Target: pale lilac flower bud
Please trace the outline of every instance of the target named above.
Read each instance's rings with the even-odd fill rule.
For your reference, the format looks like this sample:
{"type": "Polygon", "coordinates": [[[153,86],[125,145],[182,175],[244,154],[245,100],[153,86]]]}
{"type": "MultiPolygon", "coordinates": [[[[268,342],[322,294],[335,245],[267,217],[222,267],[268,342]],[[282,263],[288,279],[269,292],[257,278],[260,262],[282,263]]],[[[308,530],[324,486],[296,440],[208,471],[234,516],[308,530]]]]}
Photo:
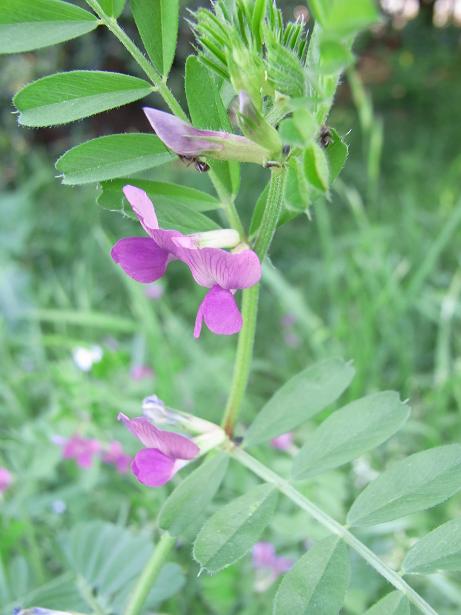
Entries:
{"type": "Polygon", "coordinates": [[[293,434],[290,432],[279,435],[271,440],[271,445],[275,448],[285,451],[289,451],[293,446],[293,434]]]}
{"type": "Polygon", "coordinates": [[[13,477],[12,475],[7,468],[3,467],[0,467],[0,495],[6,491],[10,486],[13,481],[13,477]]]}

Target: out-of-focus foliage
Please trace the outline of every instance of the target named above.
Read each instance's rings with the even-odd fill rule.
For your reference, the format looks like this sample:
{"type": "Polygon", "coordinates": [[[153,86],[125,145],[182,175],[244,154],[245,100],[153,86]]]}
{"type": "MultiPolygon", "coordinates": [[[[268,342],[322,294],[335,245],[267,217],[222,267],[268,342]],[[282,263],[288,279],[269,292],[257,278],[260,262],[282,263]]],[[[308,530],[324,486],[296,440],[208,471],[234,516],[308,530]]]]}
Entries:
{"type": "MultiPolygon", "coordinates": [[[[173,268],[161,303],[147,295],[144,288],[120,275],[107,256],[114,239],[138,229],[128,218],[95,206],[96,190],[62,186],[54,176],[53,161],[60,153],[87,138],[148,128],[137,103],[71,127],[19,131],[9,100],[22,85],[53,71],[67,70],[92,62],[92,68],[123,72],[126,67],[119,45],[100,29],[92,35],[56,49],[1,59],[0,206],[0,366],[0,464],[12,470],[15,480],[1,502],[0,595],[6,609],[34,604],[65,609],[107,609],[107,595],[126,590],[147,544],[156,537],[155,514],[169,493],[165,490],[148,490],[99,460],[86,472],[62,458],[53,438],[79,432],[107,443],[117,438],[134,454],[135,444],[114,421],[119,410],[137,414],[141,399],[154,391],[170,404],[219,421],[231,373],[233,340],[204,335],[199,345],[193,340],[188,323],[201,292],[184,285],[181,270],[173,268]],[[118,556],[109,575],[114,587],[88,573],[90,562],[80,550],[96,527],[98,536],[119,531],[136,552],[136,557],[118,556]],[[101,346],[103,358],[84,373],[71,358],[76,347],[101,346]],[[135,380],[131,373],[142,364],[154,369],[154,378],[135,380]]],[[[388,444],[354,463],[352,476],[338,468],[307,484],[304,491],[334,517],[343,517],[359,490],[391,459],[460,438],[461,349],[455,333],[460,317],[461,276],[458,250],[461,220],[458,102],[461,96],[459,30],[433,28],[431,7],[424,5],[419,16],[400,31],[384,26],[361,40],[360,80],[344,79],[332,123],[348,135],[349,161],[328,207],[318,206],[296,224],[287,223],[281,229],[266,271],[251,391],[243,414],[246,425],[278,386],[310,362],[335,355],[352,360],[357,374],[345,396],[350,400],[383,387],[397,389],[412,401],[413,415],[403,431],[388,444]]],[[[248,556],[241,567],[230,567],[212,577],[195,578],[199,567],[181,568],[191,549],[179,548],[176,564],[167,564],[161,584],[172,593],[151,598],[154,605],[163,600],[162,611],[174,613],[267,613],[277,585],[262,592],[248,556]]],[[[460,496],[429,513],[386,524],[366,538],[375,550],[398,567],[414,536],[425,534],[457,514],[460,496]]],[[[285,555],[296,557],[325,533],[307,517],[284,501],[264,535],[285,555]]],[[[354,559],[345,613],[358,615],[388,591],[379,576],[354,559]]],[[[442,615],[456,615],[461,607],[458,575],[432,575],[425,594],[442,615]]],[[[145,176],[149,181],[182,183],[208,191],[207,179],[179,164],[145,176]]],[[[263,170],[244,169],[239,209],[248,219],[263,170]]],[[[193,40],[183,20],[172,75],[173,89],[181,90],[180,72],[193,40]]],[[[238,467],[223,482],[226,494],[237,497],[256,482],[238,467]]],[[[290,457],[263,445],[260,452],[282,474],[290,472],[290,457]]],[[[301,435],[306,436],[315,428],[315,417],[301,435]]],[[[287,15],[298,4],[286,2],[287,15]]]]}

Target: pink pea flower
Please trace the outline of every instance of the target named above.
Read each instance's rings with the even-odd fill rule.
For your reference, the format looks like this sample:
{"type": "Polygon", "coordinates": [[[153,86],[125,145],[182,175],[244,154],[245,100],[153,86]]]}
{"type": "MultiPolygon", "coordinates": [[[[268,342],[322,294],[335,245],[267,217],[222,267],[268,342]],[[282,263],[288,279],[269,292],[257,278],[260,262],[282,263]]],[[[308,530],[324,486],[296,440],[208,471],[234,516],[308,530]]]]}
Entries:
{"type": "Polygon", "coordinates": [[[270,151],[243,136],[220,131],[202,130],[196,128],[173,115],[153,108],[145,107],[144,112],[149,122],[157,135],[169,149],[181,156],[189,157],[206,156],[217,159],[226,160],[237,160],[241,162],[249,162],[264,165],[270,156],[270,151]]]}
{"type": "Polygon", "coordinates": [[[271,445],[276,448],[280,450],[287,451],[291,449],[293,445],[293,434],[290,432],[279,435],[271,440],[271,445]]]}
{"type": "Polygon", "coordinates": [[[102,457],[102,461],[108,464],[114,465],[119,473],[124,474],[128,472],[132,460],[130,455],[125,452],[121,443],[117,441],[112,441],[109,445],[108,449],[104,453],[102,457]]]}
{"type": "Polygon", "coordinates": [[[6,491],[10,486],[13,481],[13,477],[9,470],[8,469],[4,467],[0,467],[0,495],[6,491]]]}
{"type": "MultiPolygon", "coordinates": [[[[203,321],[214,334],[231,335],[241,330],[242,318],[234,297],[236,290],[250,287],[258,283],[261,276],[261,266],[256,253],[248,249],[237,253],[231,253],[217,247],[201,247],[203,241],[200,235],[184,235],[178,231],[159,228],[154,206],[145,192],[133,186],[125,186],[123,191],[144,229],[150,237],[130,237],[119,240],[112,249],[111,254],[114,261],[132,278],[142,283],[150,283],[162,277],[171,261],[180,260],[188,266],[195,280],[199,285],[210,289],[199,307],[194,330],[194,337],[199,337],[203,321]]],[[[229,237],[228,231],[222,230],[223,235],[229,237]]],[[[212,239],[216,243],[216,230],[212,239]]]]}
{"type": "Polygon", "coordinates": [[[285,557],[276,555],[274,544],[267,542],[257,542],[252,549],[252,560],[253,566],[257,573],[258,579],[256,585],[257,591],[264,591],[280,576],[289,570],[292,566],[294,562],[290,559],[285,557]]]}
{"type": "Polygon", "coordinates": [[[153,378],[154,372],[148,365],[136,365],[132,368],[130,373],[132,380],[137,381],[146,379],[153,378]]]}
{"type": "Polygon", "coordinates": [[[77,434],[74,435],[63,443],[62,455],[64,459],[74,459],[81,468],[87,469],[91,467],[93,461],[93,457],[102,449],[99,441],[92,439],[87,439],[77,434]]]}
{"type": "Polygon", "coordinates": [[[150,487],[162,486],[170,480],[179,469],[186,465],[187,461],[195,458],[200,452],[199,447],[192,441],[183,435],[158,429],[144,417],[137,417],[131,420],[124,413],[119,413],[118,417],[135,437],[139,439],[145,448],[141,449],[135,456],[131,465],[131,470],[139,482],[150,487]]]}

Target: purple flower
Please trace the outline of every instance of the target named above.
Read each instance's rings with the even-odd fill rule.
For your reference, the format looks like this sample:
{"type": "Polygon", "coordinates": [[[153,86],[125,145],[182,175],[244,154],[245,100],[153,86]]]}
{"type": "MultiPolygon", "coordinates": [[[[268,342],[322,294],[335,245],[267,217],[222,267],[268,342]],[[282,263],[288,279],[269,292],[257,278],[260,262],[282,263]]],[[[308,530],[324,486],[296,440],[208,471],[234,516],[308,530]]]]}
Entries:
{"type": "Polygon", "coordinates": [[[9,487],[13,481],[13,477],[9,470],[8,469],[4,467],[0,467],[0,494],[4,493],[9,487]]]}
{"type": "Polygon", "coordinates": [[[257,542],[252,549],[252,562],[255,569],[259,574],[259,580],[256,587],[259,591],[264,591],[268,587],[281,575],[288,571],[293,566],[293,560],[285,557],[276,555],[274,544],[267,542],[257,542]]]}
{"type": "Polygon", "coordinates": [[[154,377],[154,371],[149,366],[143,365],[136,365],[132,368],[130,373],[132,380],[139,381],[145,379],[149,379],[154,377]]]}
{"type": "Polygon", "coordinates": [[[132,460],[131,456],[126,453],[125,452],[121,443],[117,441],[112,441],[109,445],[108,449],[104,453],[102,457],[102,461],[108,464],[114,465],[119,473],[123,474],[128,472],[132,460]]]}
{"type": "Polygon", "coordinates": [[[145,446],[135,456],[131,465],[132,471],[138,481],[145,485],[153,487],[161,486],[170,480],[179,469],[185,465],[185,460],[190,460],[196,457],[200,451],[199,447],[191,440],[179,434],[158,429],[144,417],[138,417],[131,419],[119,412],[118,418],[141,442],[145,446]]]}
{"type": "MultiPolygon", "coordinates": [[[[199,285],[210,289],[199,307],[193,336],[199,337],[203,320],[214,334],[230,335],[238,332],[242,325],[242,318],[234,298],[234,291],[252,286],[258,282],[261,276],[261,266],[256,253],[251,250],[231,253],[217,247],[200,247],[203,243],[203,237],[196,234],[188,236],[174,230],[167,230],[159,228],[154,206],[145,192],[133,186],[124,186],[124,193],[149,237],[130,237],[119,240],[112,249],[111,256],[130,277],[142,283],[150,283],[163,276],[170,261],[178,259],[185,263],[189,268],[195,280],[199,285]]],[[[223,238],[229,239],[229,233],[223,229],[223,238]]],[[[213,232],[213,242],[216,242],[216,232],[213,232]]]]}
{"type": "Polygon", "coordinates": [[[92,464],[94,456],[100,451],[101,446],[98,440],[84,438],[76,434],[64,442],[62,453],[64,459],[74,459],[78,465],[82,468],[88,469],[92,464]]]}
{"type": "Polygon", "coordinates": [[[169,149],[181,156],[194,157],[203,155],[222,160],[237,160],[243,162],[252,162],[258,164],[264,164],[270,157],[270,151],[245,137],[221,131],[202,130],[196,128],[173,115],[153,108],[145,107],[144,112],[149,122],[157,135],[169,149]]]}
{"type": "Polygon", "coordinates": [[[291,449],[293,445],[293,434],[290,432],[279,435],[271,440],[271,445],[275,448],[282,450],[287,451],[291,449]]]}

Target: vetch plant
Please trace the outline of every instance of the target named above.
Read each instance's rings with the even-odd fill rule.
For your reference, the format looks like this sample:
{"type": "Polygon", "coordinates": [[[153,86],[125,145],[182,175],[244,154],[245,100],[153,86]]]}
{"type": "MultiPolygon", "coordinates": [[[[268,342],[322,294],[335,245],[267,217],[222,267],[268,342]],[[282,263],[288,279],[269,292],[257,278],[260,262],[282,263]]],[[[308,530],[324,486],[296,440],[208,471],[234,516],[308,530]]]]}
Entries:
{"type": "MultiPolygon", "coordinates": [[[[120,238],[111,251],[114,262],[139,283],[151,284],[163,276],[171,260],[185,264],[197,284],[209,289],[198,309],[194,335],[199,338],[203,321],[214,334],[239,334],[232,382],[220,426],[169,408],[155,396],[144,401],[143,416],[132,419],[121,413],[119,418],[143,445],[130,466],[138,481],[150,487],[161,487],[189,462],[197,465],[176,484],[157,515],[161,537],[122,610],[128,615],[141,613],[149,591],[179,537],[193,538],[192,555],[202,572],[217,573],[253,551],[255,562],[267,561],[272,578],[284,573],[274,599],[274,614],[298,613],[335,614],[343,607],[350,578],[351,549],[389,583],[389,593],[367,612],[409,614],[410,604],[423,614],[437,613],[407,575],[461,569],[461,549],[458,520],[445,523],[417,542],[405,556],[401,570],[394,570],[358,537],[362,527],[373,527],[436,506],[461,489],[461,444],[451,444],[419,452],[391,464],[355,499],[344,522],[339,522],[306,496],[306,486],[313,477],[351,462],[391,438],[408,420],[410,409],[394,392],[374,393],[339,408],[310,432],[303,444],[297,430],[339,399],[354,377],[352,365],[336,358],[306,368],[287,382],[269,399],[246,429],[246,416],[235,433],[251,370],[262,267],[278,227],[307,212],[316,203],[328,201],[332,184],[346,161],[348,148],[338,132],[327,124],[341,74],[354,60],[352,47],[356,34],[379,19],[373,0],[309,0],[314,25],[309,31],[303,21],[284,23],[281,10],[270,0],[219,0],[189,16],[196,39],[196,53],[188,57],[185,69],[186,112],[166,84],[175,53],[179,0],[132,0],[125,10],[123,1],[85,0],[89,11],[59,0],[4,0],[0,17],[0,51],[8,53],[36,49],[77,37],[102,26],[111,32],[137,64],[142,77],[104,71],[78,70],[47,76],[25,86],[14,98],[21,126],[38,127],[65,124],[154,95],[169,111],[144,106],[144,112],[154,132],[102,136],[73,147],[55,163],[65,185],[100,183],[100,203],[123,211],[127,200],[148,236],[120,238]],[[296,562],[281,561],[262,539],[282,497],[317,521],[329,535],[307,550],[296,562]],[[208,176],[216,192],[215,196],[189,187],[145,178],[145,173],[180,157],[208,176]],[[267,171],[268,180],[251,212],[251,222],[246,229],[236,205],[243,163],[257,164],[267,171]],[[237,462],[261,482],[209,514],[210,504],[237,462]],[[284,461],[293,456],[290,475],[281,475],[260,461],[257,446],[268,443],[286,452],[284,461]],[[145,53],[120,26],[131,10],[145,53]],[[175,205],[155,202],[166,194],[175,205]],[[157,428],[162,423],[183,433],[157,428]],[[236,304],[241,289],[241,308],[236,304]]],[[[71,455],[84,466],[90,453],[78,447],[71,455]]]]}

